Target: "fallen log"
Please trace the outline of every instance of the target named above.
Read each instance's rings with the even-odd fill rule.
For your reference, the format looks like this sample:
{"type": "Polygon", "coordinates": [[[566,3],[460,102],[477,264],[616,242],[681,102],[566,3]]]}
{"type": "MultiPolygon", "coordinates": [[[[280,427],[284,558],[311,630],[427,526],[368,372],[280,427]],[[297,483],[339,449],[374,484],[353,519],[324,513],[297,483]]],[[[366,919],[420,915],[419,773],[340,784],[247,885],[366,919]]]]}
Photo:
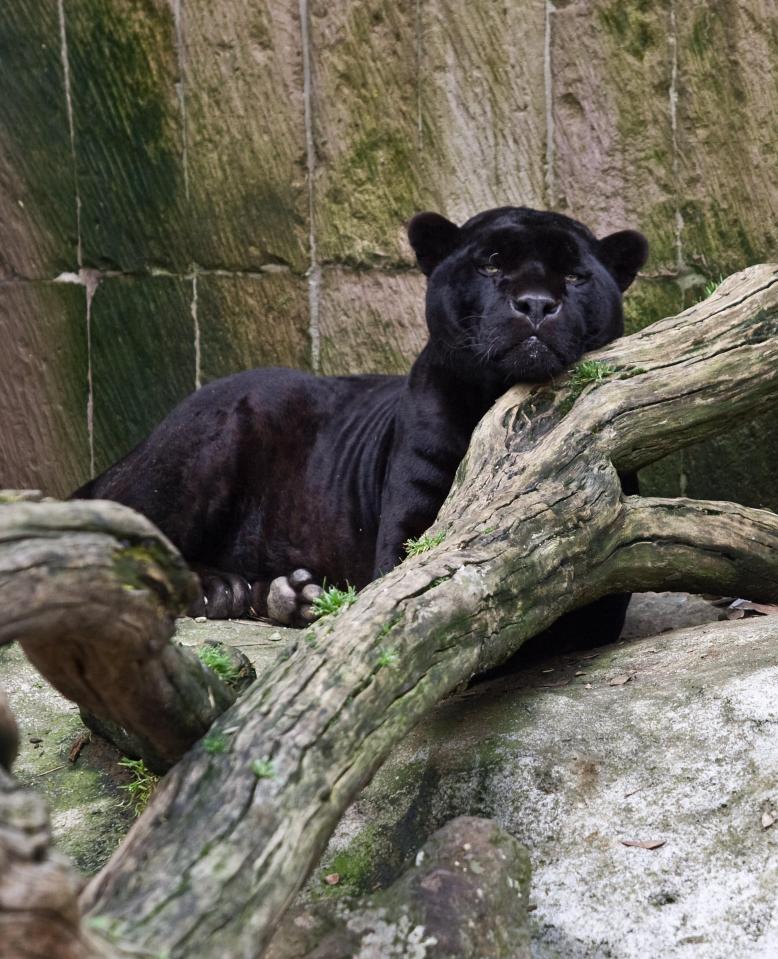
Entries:
{"type": "Polygon", "coordinates": [[[13,502],[0,508],[0,603],[4,612],[0,626],[0,645],[17,640],[36,669],[58,690],[81,707],[83,716],[101,732],[114,730],[116,745],[137,755],[155,772],[164,772],[207,731],[214,719],[235,700],[235,694],[190,652],[171,643],[176,615],[185,609],[197,589],[197,581],[175,549],[151,523],[131,510],[109,502],[13,502]]]}
{"type": "Polygon", "coordinates": [[[218,751],[196,747],[173,769],[111,862],[88,886],[82,902],[122,942],[173,957],[261,956],[275,926],[319,856],[340,815],[392,748],[435,702],[478,671],[498,664],[564,613],[610,592],[672,589],[733,594],[778,601],[778,516],[730,504],[623,496],[619,478],[688,443],[702,439],[778,401],[778,267],[760,265],[731,278],[709,300],[592,355],[564,382],[511,390],[482,421],[433,530],[443,541],[366,588],[352,607],[305,630],[293,651],[218,719],[212,733],[224,746],[218,751]]]}

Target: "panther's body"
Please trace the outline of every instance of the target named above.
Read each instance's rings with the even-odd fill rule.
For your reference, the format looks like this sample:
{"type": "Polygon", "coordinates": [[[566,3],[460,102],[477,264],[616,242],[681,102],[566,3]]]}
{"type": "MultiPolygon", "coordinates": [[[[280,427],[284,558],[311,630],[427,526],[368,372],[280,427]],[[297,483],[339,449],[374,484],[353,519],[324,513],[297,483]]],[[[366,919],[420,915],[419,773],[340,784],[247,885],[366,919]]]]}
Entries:
{"type": "Polygon", "coordinates": [[[210,383],[181,403],[139,447],[73,495],[113,499],[141,511],[165,532],[193,566],[208,568],[203,577],[209,615],[240,615],[248,610],[265,613],[269,581],[305,566],[317,582],[362,586],[400,561],[405,540],[419,535],[434,521],[476,424],[496,398],[512,383],[547,379],[564,371],[586,351],[603,345],[623,333],[621,294],[645,260],[647,247],[641,235],[628,230],[599,241],[582,225],[564,216],[514,207],[480,213],[460,228],[434,213],[412,219],[408,233],[422,270],[428,275],[427,319],[431,337],[407,376],[318,377],[286,369],[256,369],[210,383]]]}

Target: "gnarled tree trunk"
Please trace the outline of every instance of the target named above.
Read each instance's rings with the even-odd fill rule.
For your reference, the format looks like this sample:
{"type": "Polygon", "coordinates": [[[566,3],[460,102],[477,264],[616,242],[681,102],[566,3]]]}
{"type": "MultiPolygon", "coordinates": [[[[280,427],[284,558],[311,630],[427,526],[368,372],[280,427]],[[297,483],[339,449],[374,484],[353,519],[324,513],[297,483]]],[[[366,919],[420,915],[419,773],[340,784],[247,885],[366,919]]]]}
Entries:
{"type": "Polygon", "coordinates": [[[480,425],[434,529],[445,534],[443,542],[366,588],[353,607],[306,630],[292,652],[215,722],[223,751],[195,748],[173,769],[111,862],[84,892],[84,906],[111,928],[114,939],[173,957],[257,956],[320,854],[340,815],[398,740],[442,697],[475,672],[498,664],[563,613],[612,591],[671,589],[718,592],[778,601],[778,516],[730,504],[623,496],[618,477],[778,401],[778,267],[761,266],[729,279],[710,300],[599,352],[571,378],[556,384],[514,389],[501,399],[480,425]]]}
{"type": "Polygon", "coordinates": [[[0,509],[0,645],[17,640],[34,666],[65,696],[110,726],[158,773],[166,770],[207,731],[214,719],[236,699],[233,693],[191,653],[170,643],[175,620],[198,588],[196,579],[172,545],[147,519],[112,502],[16,502],[0,509]]]}

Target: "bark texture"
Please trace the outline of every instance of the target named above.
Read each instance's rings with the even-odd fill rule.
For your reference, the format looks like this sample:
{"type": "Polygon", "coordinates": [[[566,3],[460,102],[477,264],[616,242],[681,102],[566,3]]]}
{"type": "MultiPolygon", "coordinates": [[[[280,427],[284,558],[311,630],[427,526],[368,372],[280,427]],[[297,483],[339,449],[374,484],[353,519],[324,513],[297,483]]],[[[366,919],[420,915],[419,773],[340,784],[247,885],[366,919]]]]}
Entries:
{"type": "Polygon", "coordinates": [[[499,663],[563,613],[611,591],[681,589],[778,600],[778,516],[725,503],[622,496],[618,476],[778,402],[778,266],[760,266],[731,278],[707,301],[599,352],[561,383],[512,390],[499,401],[477,429],[455,485],[432,531],[445,534],[442,543],[367,587],[353,607],[306,630],[289,654],[214,724],[226,747],[219,753],[196,747],[171,771],[144,815],[111,862],[85,891],[85,907],[108,922],[119,939],[176,957],[259,956],[344,810],[393,747],[434,703],[476,672],[499,663]]]}
{"type": "Polygon", "coordinates": [[[17,639],[32,663],[53,686],[87,712],[130,733],[137,751],[153,771],[163,772],[206,732],[213,721],[236,697],[195,655],[170,643],[176,615],[186,608],[198,582],[169,542],[143,517],[113,503],[98,502],[16,503],[0,507],[0,600],[4,613],[0,629],[0,645],[17,639]]]}

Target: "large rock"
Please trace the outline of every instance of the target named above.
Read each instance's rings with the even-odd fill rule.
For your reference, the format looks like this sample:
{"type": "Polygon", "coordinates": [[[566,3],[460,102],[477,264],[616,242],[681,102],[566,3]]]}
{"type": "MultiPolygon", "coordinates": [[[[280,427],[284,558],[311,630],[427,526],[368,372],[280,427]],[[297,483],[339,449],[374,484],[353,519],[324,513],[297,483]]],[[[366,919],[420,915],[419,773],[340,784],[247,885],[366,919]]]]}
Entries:
{"type": "MultiPolygon", "coordinates": [[[[263,959],[346,959],[357,956],[361,959],[530,959],[530,937],[526,922],[530,874],[529,859],[525,848],[491,820],[460,816],[443,827],[428,839],[409,868],[392,886],[363,900],[322,901],[289,913],[263,959]]],[[[337,875],[330,875],[330,882],[337,882],[337,875]]]]}
{"type": "Polygon", "coordinates": [[[454,815],[491,816],[529,849],[532,861],[533,955],[539,959],[679,957],[768,956],[778,955],[778,824],[778,743],[777,738],[778,620],[769,617],[699,626],[537,664],[515,674],[478,685],[443,703],[398,749],[343,819],[307,895],[319,896],[325,874],[337,872],[351,892],[391,881],[428,835],[454,815]]]}

